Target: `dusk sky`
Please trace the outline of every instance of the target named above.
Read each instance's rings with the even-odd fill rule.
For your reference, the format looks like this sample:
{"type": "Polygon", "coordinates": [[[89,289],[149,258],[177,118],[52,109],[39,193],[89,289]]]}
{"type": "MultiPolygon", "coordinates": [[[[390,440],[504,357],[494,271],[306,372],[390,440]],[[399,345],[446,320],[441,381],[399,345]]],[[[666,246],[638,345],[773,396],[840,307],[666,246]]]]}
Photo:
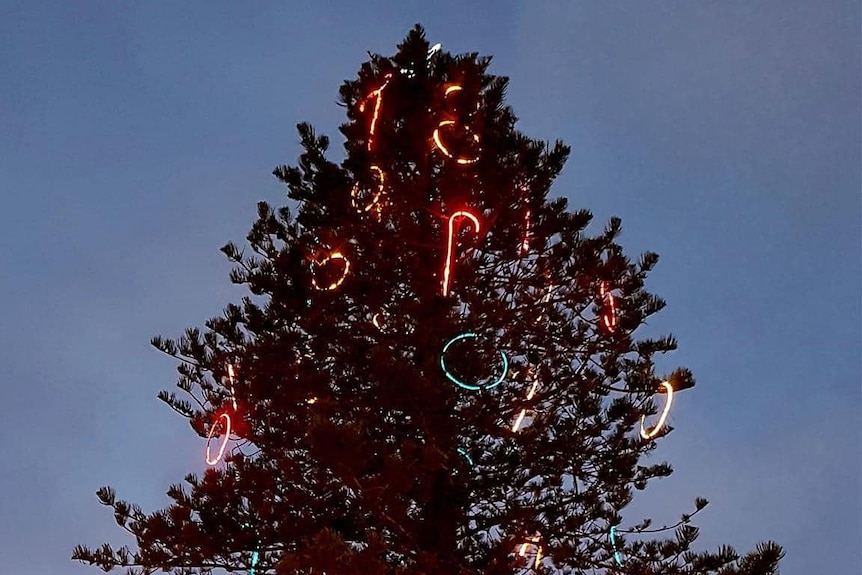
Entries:
{"type": "Polygon", "coordinates": [[[571,159],[549,195],[594,212],[593,234],[614,214],[623,218],[622,244],[632,258],[649,249],[662,256],[646,287],[669,302],[637,336],[673,333],[680,349],[660,360],[659,369],[691,368],[698,386],[677,396],[670,419],[674,432],[662,439],[650,462],[669,461],[676,473],[638,492],[623,517],[629,526],[650,515],[656,526],[674,522],[702,495],[711,503],[693,522],[702,529],[695,550],[730,544],[743,554],[769,538],[786,547],[782,575],[858,575],[862,558],[862,229],[860,2],[823,0],[436,2],[51,2],[0,0],[0,270],[0,296],[6,303],[0,339],[4,420],[0,439],[0,574],[93,575],[101,571],[69,560],[74,545],[129,542],[93,493],[104,484],[151,512],[167,504],[166,489],[189,472],[204,471],[204,440],[155,396],[162,389],[175,390],[177,361],[149,346],[151,336],[177,337],[248,293],[228,280],[231,264],[218,249],[230,240],[243,247],[260,199],[284,206],[286,190],[270,173],[277,164],[295,164],[300,152],[295,124],[307,120],[333,140],[330,159],[341,161],[343,109],[336,105],[340,83],[355,76],[368,51],[390,56],[415,22],[425,26],[428,40],[454,53],[473,52],[494,56],[489,73],[511,77],[508,100],[528,137],[571,144],[571,159]]]}

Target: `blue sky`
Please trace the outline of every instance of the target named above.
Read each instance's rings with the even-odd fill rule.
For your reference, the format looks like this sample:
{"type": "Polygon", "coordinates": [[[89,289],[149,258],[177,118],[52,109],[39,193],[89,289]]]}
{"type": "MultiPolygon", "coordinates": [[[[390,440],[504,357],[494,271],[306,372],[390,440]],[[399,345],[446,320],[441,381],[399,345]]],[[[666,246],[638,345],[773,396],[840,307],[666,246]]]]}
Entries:
{"type": "Polygon", "coordinates": [[[5,426],[0,434],[0,554],[4,572],[41,575],[97,573],[68,559],[75,543],[125,542],[109,511],[98,504],[93,491],[106,483],[150,511],[165,504],[168,485],[203,467],[203,442],[155,396],[175,385],[175,361],[148,346],[152,335],[174,336],[216,314],[246,293],[228,282],[229,262],[217,249],[229,240],[242,245],[260,199],[281,206],[286,193],[270,172],[278,163],[294,164],[300,151],[294,124],[308,120],[336,142],[334,159],[340,158],[342,109],[335,105],[341,81],[354,77],[368,50],[388,55],[416,21],[447,50],[494,55],[490,72],[512,78],[508,97],[524,134],[544,140],[562,139],[573,147],[570,161],[551,194],[568,196],[571,207],[592,209],[599,227],[613,214],[623,217],[622,243],[633,256],[650,249],[662,257],[647,286],[669,302],[643,334],[673,332],[681,346],[660,368],[691,367],[699,386],[677,397],[671,419],[675,432],[662,440],[654,459],[672,462],[677,473],[639,493],[626,520],[652,516],[656,524],[673,521],[700,495],[712,502],[699,516],[698,550],[728,542],[744,552],[771,538],[786,546],[785,575],[858,573],[862,524],[860,431],[862,338],[862,177],[860,165],[860,5],[852,1],[796,0],[655,2],[256,2],[55,3],[0,0],[0,270],[0,297],[7,302],[0,338],[5,426]]]}

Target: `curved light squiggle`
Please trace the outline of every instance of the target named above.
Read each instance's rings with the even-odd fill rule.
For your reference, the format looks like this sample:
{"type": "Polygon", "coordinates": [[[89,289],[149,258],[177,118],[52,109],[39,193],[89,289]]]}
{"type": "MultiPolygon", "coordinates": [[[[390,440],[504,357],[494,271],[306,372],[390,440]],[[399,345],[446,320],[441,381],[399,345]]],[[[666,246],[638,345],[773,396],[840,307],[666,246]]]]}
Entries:
{"type": "Polygon", "coordinates": [[[230,416],[226,413],[222,413],[219,417],[219,419],[224,418],[226,421],[226,427],[223,439],[217,453],[216,457],[212,459],[210,452],[210,446],[211,440],[215,432],[217,425],[213,424],[210,429],[207,439],[206,451],[205,458],[208,465],[216,465],[221,459],[224,453],[225,448],[231,432],[231,421],[230,416]]]}
{"type": "Polygon", "coordinates": [[[342,275],[339,279],[328,286],[324,287],[320,287],[312,274],[312,284],[314,288],[323,291],[330,291],[339,287],[343,282],[349,272],[350,264],[349,260],[339,251],[335,251],[321,261],[315,263],[318,267],[322,266],[330,261],[338,259],[342,260],[344,263],[344,269],[342,275]]]}
{"type": "Polygon", "coordinates": [[[453,254],[454,244],[454,223],[457,218],[468,218],[473,224],[475,234],[478,236],[480,229],[480,224],[478,218],[468,211],[457,211],[450,216],[448,226],[447,254],[443,272],[442,295],[447,296],[449,292],[449,287],[451,271],[451,262],[453,254]]]}
{"type": "Polygon", "coordinates": [[[446,343],[441,354],[440,361],[441,368],[448,379],[460,387],[470,390],[490,389],[500,384],[508,371],[508,359],[504,351],[499,351],[502,358],[503,366],[500,376],[490,385],[484,386],[469,384],[458,379],[447,370],[444,359],[444,355],[448,349],[453,343],[462,339],[479,337],[475,333],[467,332],[454,337],[446,343]]]}
{"type": "Polygon", "coordinates": [[[351,193],[351,206],[361,213],[367,212],[376,207],[378,219],[382,210],[382,205],[380,201],[381,197],[384,192],[385,178],[385,174],[379,166],[373,165],[368,167],[377,173],[379,182],[377,191],[371,195],[370,201],[363,207],[359,205],[359,194],[360,188],[358,183],[354,184],[351,193]]]}
{"type": "MultiPolygon", "coordinates": [[[[455,120],[443,120],[438,124],[433,133],[433,139],[437,147],[447,157],[455,159],[457,163],[463,165],[475,163],[479,158],[478,154],[474,157],[455,157],[442,142],[440,136],[440,127],[455,125],[455,120]]],[[[458,85],[451,85],[445,88],[444,99],[454,92],[462,91],[462,86],[458,85]]],[[[473,140],[478,146],[480,140],[479,135],[471,133],[470,128],[465,128],[467,132],[472,134],[473,140]]],[[[477,104],[477,110],[479,109],[477,104]]]]}
{"type": "Polygon", "coordinates": [[[673,387],[668,381],[664,381],[659,384],[665,388],[668,395],[665,406],[657,423],[651,431],[647,432],[644,426],[645,417],[642,414],[640,430],[640,434],[643,439],[651,439],[658,433],[664,424],[670,410],[673,398],[673,387]]]}
{"type": "Polygon", "coordinates": [[[465,450],[461,448],[458,448],[457,451],[460,454],[466,459],[471,466],[475,465],[474,464],[473,460],[465,450]]]}

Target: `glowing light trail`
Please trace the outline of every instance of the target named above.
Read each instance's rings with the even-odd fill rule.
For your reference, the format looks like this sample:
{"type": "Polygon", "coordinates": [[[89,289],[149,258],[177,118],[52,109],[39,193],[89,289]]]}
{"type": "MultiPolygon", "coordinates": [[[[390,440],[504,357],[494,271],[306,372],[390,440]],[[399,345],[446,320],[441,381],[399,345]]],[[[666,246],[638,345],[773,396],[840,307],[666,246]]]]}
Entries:
{"type": "Polygon", "coordinates": [[[366,101],[371,98],[375,98],[375,104],[372,119],[370,126],[369,135],[367,146],[368,151],[372,151],[377,122],[382,104],[382,92],[387,86],[392,77],[392,73],[387,73],[384,77],[384,82],[381,87],[373,91],[364,99],[359,103],[359,111],[364,113],[366,105],[366,101]]]}
{"type": "Polygon", "coordinates": [[[613,333],[617,326],[617,320],[614,296],[611,292],[606,290],[606,282],[602,281],[600,285],[600,294],[605,302],[610,308],[610,313],[603,314],[603,320],[604,324],[609,331],[613,333]]]}
{"type": "Polygon", "coordinates": [[[451,262],[453,254],[454,244],[454,234],[455,230],[454,226],[456,218],[467,218],[473,223],[474,233],[478,236],[480,230],[480,226],[478,218],[470,212],[464,211],[458,211],[450,216],[448,224],[448,237],[446,261],[443,272],[442,295],[447,296],[449,292],[449,287],[451,271],[451,262]]]}
{"type": "Polygon", "coordinates": [[[644,426],[645,416],[642,415],[641,421],[640,434],[643,439],[650,439],[656,436],[664,424],[669,413],[673,398],[673,387],[667,380],[660,383],[665,389],[667,393],[667,399],[663,410],[658,422],[652,430],[652,431],[647,432],[644,426]]]}
{"type": "Polygon", "coordinates": [[[341,277],[336,281],[326,287],[320,287],[313,275],[312,278],[312,284],[314,288],[323,291],[330,291],[335,289],[341,285],[349,272],[350,264],[349,260],[339,251],[334,251],[322,261],[316,263],[317,266],[320,267],[333,260],[342,260],[344,263],[344,269],[341,277]]]}
{"type": "Polygon", "coordinates": [[[226,428],[224,436],[215,458],[211,458],[210,447],[211,440],[217,427],[217,423],[212,425],[208,434],[205,458],[208,465],[216,465],[221,459],[224,453],[225,448],[231,432],[231,421],[230,416],[226,413],[222,413],[219,417],[219,419],[224,418],[226,421],[226,428]]]}
{"type": "Polygon", "coordinates": [[[445,344],[440,359],[441,368],[448,379],[457,385],[468,390],[490,389],[500,384],[508,371],[508,360],[506,354],[500,350],[503,364],[502,370],[500,376],[491,384],[487,386],[483,386],[466,383],[458,379],[447,370],[444,359],[445,353],[454,342],[468,338],[474,338],[479,337],[474,333],[467,332],[459,335],[453,338],[445,344]]]}

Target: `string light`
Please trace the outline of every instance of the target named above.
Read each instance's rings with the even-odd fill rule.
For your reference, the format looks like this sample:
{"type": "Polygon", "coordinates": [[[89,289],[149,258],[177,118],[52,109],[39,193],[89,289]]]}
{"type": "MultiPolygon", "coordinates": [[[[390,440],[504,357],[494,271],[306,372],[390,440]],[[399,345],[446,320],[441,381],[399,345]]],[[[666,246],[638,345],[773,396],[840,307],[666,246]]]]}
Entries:
{"type": "MultiPolygon", "coordinates": [[[[534,537],[530,538],[530,540],[522,544],[519,551],[519,556],[524,557],[526,556],[526,552],[530,544],[536,548],[536,554],[534,562],[533,561],[534,568],[538,568],[542,557],[542,547],[538,544],[541,538],[539,535],[534,537]]],[[[530,563],[528,561],[528,569],[530,563]]]]}
{"type": "MultiPolygon", "coordinates": [[[[455,120],[444,120],[439,122],[438,126],[433,133],[433,139],[437,147],[447,157],[455,159],[457,163],[463,165],[475,163],[479,158],[478,154],[474,157],[455,157],[442,142],[440,136],[440,127],[455,125],[455,120]]],[[[461,91],[462,87],[459,85],[450,85],[445,90],[444,95],[444,99],[454,92],[461,91]]],[[[471,132],[470,129],[465,127],[466,130],[471,133],[473,141],[478,145],[480,141],[479,136],[471,132]]],[[[477,105],[477,110],[479,109],[477,105]]]]}
{"type": "Polygon", "coordinates": [[[501,375],[491,384],[487,386],[483,386],[465,383],[457,378],[448,371],[445,364],[444,356],[449,347],[457,341],[464,339],[478,337],[475,333],[467,332],[454,337],[444,345],[440,359],[441,368],[448,379],[457,385],[468,390],[490,389],[500,384],[508,371],[508,359],[506,355],[503,351],[499,352],[501,356],[503,364],[501,375]]]}
{"type": "Polygon", "coordinates": [[[259,558],[259,552],[260,551],[256,550],[252,553],[252,557],[251,568],[249,572],[249,575],[254,575],[256,566],[259,558]]]}
{"type": "Polygon", "coordinates": [[[664,424],[669,412],[673,398],[673,387],[667,380],[660,383],[665,388],[667,395],[667,399],[663,410],[658,422],[652,430],[652,431],[647,432],[644,426],[645,416],[642,415],[641,421],[640,434],[643,439],[650,439],[656,436],[659,431],[664,424]]]}
{"type": "Polygon", "coordinates": [[[235,412],[237,408],[236,396],[234,388],[234,369],[232,364],[228,363],[227,366],[229,380],[230,384],[230,388],[232,405],[235,412]]]}
{"type": "Polygon", "coordinates": [[[603,320],[604,324],[609,331],[613,333],[617,326],[617,320],[614,296],[611,292],[606,290],[606,282],[602,281],[600,285],[600,294],[604,301],[605,305],[609,306],[611,312],[603,314],[603,320]]]}
{"type": "Polygon", "coordinates": [[[480,226],[478,218],[470,212],[464,211],[458,211],[450,216],[448,224],[448,240],[446,261],[443,272],[442,296],[447,296],[449,292],[449,288],[451,269],[451,263],[454,245],[454,225],[456,218],[467,218],[473,223],[474,233],[478,236],[480,230],[480,226]]]}
{"type": "Polygon", "coordinates": [[[339,287],[343,282],[349,272],[350,264],[349,260],[339,251],[334,251],[321,261],[315,264],[320,267],[333,260],[342,260],[344,263],[344,269],[340,278],[336,281],[325,287],[320,287],[313,275],[312,278],[312,284],[314,288],[323,291],[330,291],[339,287]]]}
{"type": "MultiPolygon", "coordinates": [[[[517,432],[526,414],[527,411],[525,407],[520,413],[513,426],[512,429],[513,432],[517,432]]],[[[528,401],[532,399],[534,395],[538,385],[538,379],[535,379],[526,397],[528,401]]]]}
{"type": "Polygon", "coordinates": [[[351,205],[360,212],[367,212],[376,206],[377,215],[379,219],[382,208],[380,201],[381,196],[384,192],[385,174],[379,166],[372,165],[368,167],[377,173],[379,179],[378,190],[373,194],[370,202],[363,207],[360,207],[358,202],[359,190],[359,183],[354,184],[351,193],[351,205]]]}
{"type": "Polygon", "coordinates": [[[387,324],[385,320],[388,318],[388,314],[385,312],[377,312],[372,317],[372,324],[379,330],[383,332],[387,324]]]}
{"type": "Polygon", "coordinates": [[[373,91],[364,99],[359,103],[359,111],[364,113],[366,105],[366,101],[372,97],[376,99],[372,119],[370,126],[369,135],[367,146],[368,151],[372,151],[377,122],[382,102],[382,92],[387,87],[392,75],[391,73],[387,73],[384,77],[384,82],[381,87],[373,91]]]}
{"type": "Polygon", "coordinates": [[[212,425],[208,434],[205,458],[208,465],[216,465],[221,459],[224,453],[225,448],[231,432],[231,417],[226,413],[222,413],[219,417],[219,419],[224,418],[226,422],[226,428],[224,436],[215,458],[211,458],[210,447],[211,440],[217,427],[217,423],[212,425]]]}
{"type": "Polygon", "coordinates": [[[521,246],[521,251],[522,255],[526,253],[529,249],[530,241],[530,224],[531,210],[527,209],[525,215],[525,232],[523,240],[521,246]]]}
{"type": "Polygon", "coordinates": [[[615,534],[616,527],[612,526],[610,530],[610,537],[611,541],[614,551],[614,558],[618,565],[619,566],[623,566],[623,563],[620,557],[621,557],[619,551],[617,550],[615,534]]]}

